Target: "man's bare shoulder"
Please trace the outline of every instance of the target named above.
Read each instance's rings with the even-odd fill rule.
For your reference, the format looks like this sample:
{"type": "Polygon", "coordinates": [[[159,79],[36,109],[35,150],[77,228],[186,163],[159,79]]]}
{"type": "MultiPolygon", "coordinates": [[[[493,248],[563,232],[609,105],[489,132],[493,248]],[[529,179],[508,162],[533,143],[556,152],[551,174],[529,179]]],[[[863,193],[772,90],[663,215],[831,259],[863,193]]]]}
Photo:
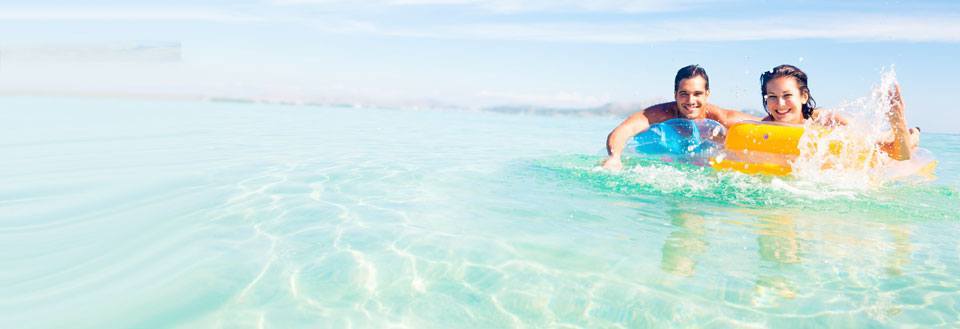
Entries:
{"type": "Polygon", "coordinates": [[[676,106],[676,102],[667,102],[665,103],[657,104],[646,108],[642,111],[647,118],[651,124],[665,121],[671,119],[675,117],[676,106]]]}

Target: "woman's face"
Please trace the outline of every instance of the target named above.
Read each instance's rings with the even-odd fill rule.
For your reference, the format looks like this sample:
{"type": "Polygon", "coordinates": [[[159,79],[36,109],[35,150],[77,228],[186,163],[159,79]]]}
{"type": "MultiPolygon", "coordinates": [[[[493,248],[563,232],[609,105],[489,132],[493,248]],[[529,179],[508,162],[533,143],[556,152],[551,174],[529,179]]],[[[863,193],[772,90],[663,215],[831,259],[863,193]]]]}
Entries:
{"type": "Polygon", "coordinates": [[[765,106],[766,110],[775,122],[796,123],[803,123],[802,107],[807,101],[809,97],[807,94],[801,92],[795,78],[791,77],[781,77],[768,81],[766,85],[765,106]]]}

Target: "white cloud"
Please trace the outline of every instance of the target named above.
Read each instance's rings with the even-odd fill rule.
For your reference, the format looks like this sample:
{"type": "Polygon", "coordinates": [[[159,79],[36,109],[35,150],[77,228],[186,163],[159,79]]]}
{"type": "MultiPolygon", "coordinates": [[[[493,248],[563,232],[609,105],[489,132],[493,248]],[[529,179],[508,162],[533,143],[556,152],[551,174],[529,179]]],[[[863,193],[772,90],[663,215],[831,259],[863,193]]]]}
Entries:
{"type": "Polygon", "coordinates": [[[690,24],[679,24],[674,20],[665,20],[642,23],[605,22],[597,23],[488,23],[453,25],[422,25],[418,26],[382,25],[370,22],[349,21],[349,25],[338,25],[328,21],[316,28],[330,32],[370,33],[402,37],[418,37],[450,39],[526,40],[531,41],[600,43],[613,44],[634,44],[664,42],[702,42],[814,39],[850,41],[956,42],[960,42],[960,16],[910,16],[894,17],[877,15],[833,14],[816,17],[807,17],[805,21],[792,20],[786,23],[780,19],[700,19],[690,24]]]}
{"type": "Polygon", "coordinates": [[[306,4],[334,6],[356,6],[360,7],[381,6],[461,6],[477,8],[497,12],[584,12],[616,12],[627,13],[656,12],[684,10],[707,4],[722,2],[722,0],[600,0],[587,1],[569,0],[373,0],[363,1],[341,0],[272,0],[276,4],[286,5],[295,4],[306,4]]]}
{"type": "Polygon", "coordinates": [[[182,7],[178,8],[160,7],[70,7],[57,6],[59,7],[24,7],[4,8],[0,9],[0,20],[7,21],[25,21],[48,20],[52,21],[79,20],[89,21],[93,20],[136,21],[204,21],[227,22],[247,22],[261,20],[254,16],[231,13],[216,9],[201,7],[182,7]]]}
{"type": "Polygon", "coordinates": [[[0,46],[0,58],[4,63],[19,62],[106,62],[129,63],[162,63],[177,62],[181,60],[181,44],[176,42],[126,42],[104,43],[75,43],[54,45],[56,44],[25,46],[0,46]]]}

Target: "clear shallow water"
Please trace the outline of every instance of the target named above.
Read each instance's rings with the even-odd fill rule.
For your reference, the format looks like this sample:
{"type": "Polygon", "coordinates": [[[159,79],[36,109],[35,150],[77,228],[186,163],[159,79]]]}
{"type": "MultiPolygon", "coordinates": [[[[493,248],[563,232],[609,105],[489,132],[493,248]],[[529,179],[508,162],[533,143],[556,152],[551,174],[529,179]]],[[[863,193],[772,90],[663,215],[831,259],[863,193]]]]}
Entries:
{"type": "Polygon", "coordinates": [[[824,187],[802,181],[754,177],[632,159],[623,173],[597,172],[604,137],[618,119],[523,116],[485,113],[296,107],[265,105],[26,98],[0,98],[3,121],[0,170],[0,313],[5,322],[21,328],[88,327],[364,328],[623,327],[675,326],[718,327],[835,327],[960,326],[960,243],[956,236],[960,206],[960,135],[925,134],[923,144],[940,158],[939,180],[924,184],[892,184],[880,187],[824,187]]]}

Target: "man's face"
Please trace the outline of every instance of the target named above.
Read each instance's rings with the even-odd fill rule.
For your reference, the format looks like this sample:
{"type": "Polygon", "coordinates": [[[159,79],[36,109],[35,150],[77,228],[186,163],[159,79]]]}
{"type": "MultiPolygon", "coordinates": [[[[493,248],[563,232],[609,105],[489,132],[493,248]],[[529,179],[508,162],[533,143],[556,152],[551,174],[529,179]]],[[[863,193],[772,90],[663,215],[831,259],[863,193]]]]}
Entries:
{"type": "Polygon", "coordinates": [[[675,93],[675,98],[678,110],[681,115],[689,119],[699,119],[705,117],[705,110],[709,93],[706,87],[706,80],[700,76],[696,76],[691,78],[681,80],[675,93]]]}

